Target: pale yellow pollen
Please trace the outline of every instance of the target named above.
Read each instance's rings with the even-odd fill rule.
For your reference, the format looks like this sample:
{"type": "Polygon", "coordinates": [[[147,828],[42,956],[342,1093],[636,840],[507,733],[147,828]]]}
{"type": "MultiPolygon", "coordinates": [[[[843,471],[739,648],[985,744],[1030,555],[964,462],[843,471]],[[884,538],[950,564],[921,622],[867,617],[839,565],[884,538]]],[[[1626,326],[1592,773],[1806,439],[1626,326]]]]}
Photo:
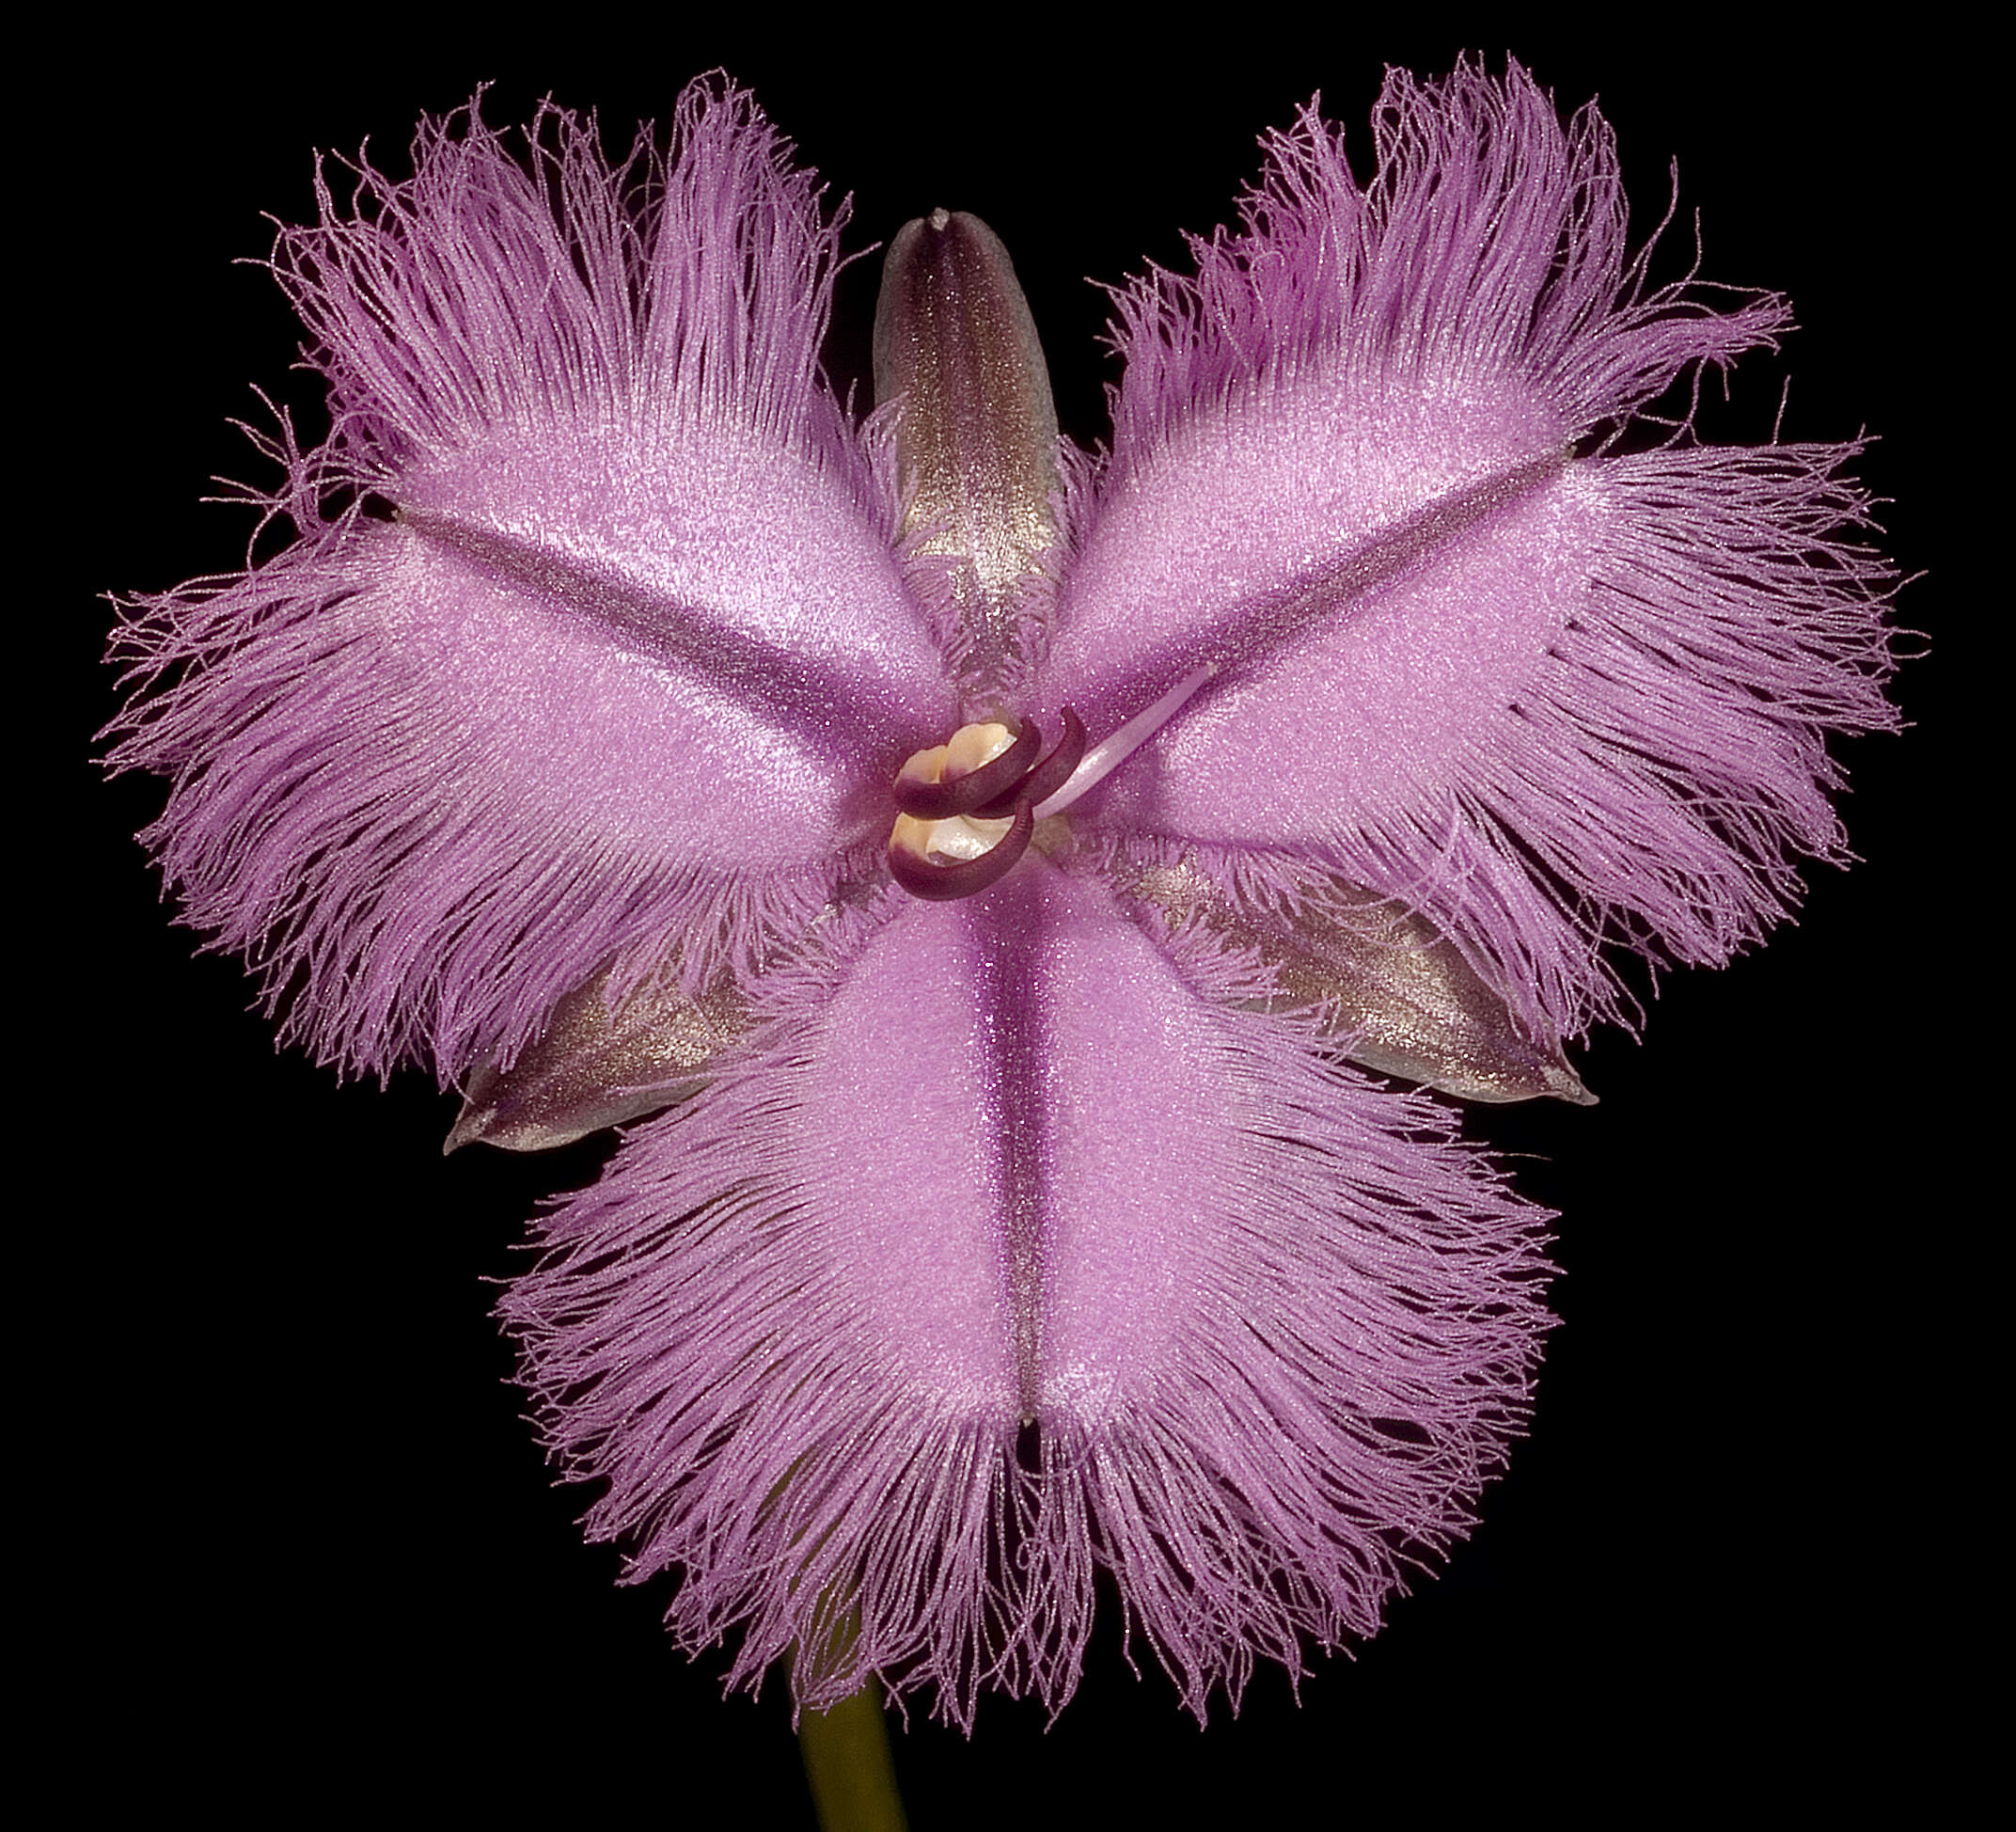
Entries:
{"type": "Polygon", "coordinates": [[[927,862],[961,862],[984,856],[1006,835],[1013,824],[1011,819],[982,819],[962,815],[932,821],[899,813],[892,829],[890,845],[927,862]]]}
{"type": "Polygon", "coordinates": [[[956,780],[969,774],[1006,751],[1015,743],[1016,734],[1005,725],[995,721],[961,726],[943,748],[942,776],[931,780],[956,780]]]}
{"type": "MultiPolygon", "coordinates": [[[[960,862],[982,857],[999,844],[1013,825],[1012,819],[980,819],[965,814],[934,821],[899,813],[889,845],[925,861],[960,862]]],[[[913,752],[899,771],[898,781],[936,783],[967,776],[1007,750],[1015,741],[1015,733],[1003,723],[986,722],[961,726],[946,744],[913,752]]]]}
{"type": "Polygon", "coordinates": [[[924,749],[911,754],[899,772],[898,780],[932,783],[962,778],[1007,750],[1015,741],[1015,734],[1004,724],[991,722],[961,726],[947,744],[924,749]]]}
{"type": "Polygon", "coordinates": [[[948,746],[940,745],[913,752],[899,771],[897,781],[937,784],[943,780],[943,770],[948,746]]]}

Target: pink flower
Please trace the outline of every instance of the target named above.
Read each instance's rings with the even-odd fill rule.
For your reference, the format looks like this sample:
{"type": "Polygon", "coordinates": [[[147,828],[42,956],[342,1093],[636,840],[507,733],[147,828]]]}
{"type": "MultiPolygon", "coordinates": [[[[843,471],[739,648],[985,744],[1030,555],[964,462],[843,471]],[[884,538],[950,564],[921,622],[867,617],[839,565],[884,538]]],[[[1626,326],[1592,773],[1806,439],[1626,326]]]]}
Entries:
{"type": "Polygon", "coordinates": [[[848,1624],[839,1657],[798,1666],[801,1697],[824,1704],[874,1672],[968,1722],[981,1687],[1069,1695],[1101,1565],[1194,1710],[1267,1657],[1369,1634],[1400,1578],[1447,1547],[1523,1418],[1542,1330],[1540,1215],[1455,1139],[1449,1110],[1348,1063],[1475,1098],[1580,1095],[1560,1046],[1621,1010],[1613,943],[1662,959],[1720,962],[1789,907],[1795,855],[1839,853],[1823,731],[1883,727],[1885,567],[1833,531],[1862,512],[1837,446],[1725,451],[1641,435],[1634,417],[1683,372],[1772,340],[1783,303],[1641,285],[1601,119],[1561,125],[1527,77],[1463,68],[1439,86],[1389,81],[1374,178],[1361,188],[1314,115],[1276,139],[1239,234],[1195,245],[1195,278],[1151,275],[1118,298],[1124,372],[1108,455],[1056,449],[1041,363],[1000,246],[969,218],[930,219],[890,251],[876,392],[902,405],[858,425],[817,367],[841,228],[745,95],[689,89],[663,170],[642,151],[614,171],[571,117],[540,118],[530,176],[473,117],[423,128],[410,184],[372,176],[278,251],[334,393],[332,439],[288,461],[296,544],[238,579],[154,600],[126,640],[145,678],[118,759],[174,779],[153,843],[194,923],[256,958],[284,1032],[356,1071],[418,1058],[471,1097],[457,1136],[536,1145],[648,1113],[600,1182],[541,1223],[544,1257],[504,1303],[556,1454],[601,1487],[588,1526],[682,1579],[669,1619],[689,1646],[738,1629],[737,1681],[848,1624]],[[1112,774],[1005,791],[998,824],[938,835],[897,828],[899,771],[969,726],[1065,732],[1070,709],[1112,774]],[[935,845],[1011,868],[934,902],[935,845]]]}

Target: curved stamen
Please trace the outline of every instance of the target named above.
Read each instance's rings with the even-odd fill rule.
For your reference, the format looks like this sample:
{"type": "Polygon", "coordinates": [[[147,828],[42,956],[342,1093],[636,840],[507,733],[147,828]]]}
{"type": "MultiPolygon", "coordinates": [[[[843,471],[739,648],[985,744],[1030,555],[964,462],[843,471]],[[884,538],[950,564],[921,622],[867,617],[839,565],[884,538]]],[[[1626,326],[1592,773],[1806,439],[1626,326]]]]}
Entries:
{"type": "Polygon", "coordinates": [[[1084,726],[1073,709],[1067,705],[1060,710],[1064,729],[1055,747],[1000,799],[978,811],[984,816],[1007,817],[1019,801],[1035,807],[1064,785],[1078,766],[1088,739],[1084,726]]]}
{"type": "Polygon", "coordinates": [[[1184,678],[1164,695],[1084,754],[1069,780],[1056,792],[1039,800],[1036,810],[1039,818],[1056,813],[1073,804],[1154,735],[1218,671],[1216,663],[1206,663],[1184,678]]]}
{"type": "Polygon", "coordinates": [[[1028,719],[1012,741],[1004,723],[963,726],[946,745],[914,753],[898,775],[891,792],[900,812],[888,841],[887,857],[892,879],[912,894],[929,901],[949,901],[976,894],[1001,879],[1032,844],[1036,804],[1062,788],[1078,770],[1088,740],[1084,726],[1072,708],[1062,708],[1063,730],[1057,745],[1037,762],[1041,740],[1036,722],[1028,719]],[[987,759],[963,775],[944,780],[946,766],[977,756],[987,759]],[[986,756],[995,744],[1002,747],[997,755],[986,756]]]}
{"type": "Polygon", "coordinates": [[[970,813],[992,802],[1008,798],[1035,762],[1042,736],[1033,721],[1025,721],[1012,743],[997,756],[965,775],[947,781],[933,782],[909,774],[910,765],[896,779],[892,795],[899,812],[921,820],[937,820],[970,813]]]}
{"type": "Polygon", "coordinates": [[[990,849],[971,859],[937,863],[905,842],[905,829],[900,822],[888,845],[888,861],[891,876],[906,891],[925,901],[950,901],[972,895],[992,886],[1013,866],[1028,847],[1034,829],[1034,817],[1030,802],[1025,798],[1017,800],[1009,829],[990,849]]]}

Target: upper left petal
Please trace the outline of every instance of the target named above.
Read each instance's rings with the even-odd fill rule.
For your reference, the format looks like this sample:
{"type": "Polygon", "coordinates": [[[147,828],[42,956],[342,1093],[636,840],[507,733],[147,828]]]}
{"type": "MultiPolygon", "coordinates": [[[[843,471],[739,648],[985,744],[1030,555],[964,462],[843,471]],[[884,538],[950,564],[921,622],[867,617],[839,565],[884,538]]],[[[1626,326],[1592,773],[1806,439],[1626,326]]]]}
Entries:
{"type": "Polygon", "coordinates": [[[853,435],[817,368],[839,226],[821,221],[816,186],[744,95],[699,85],[682,101],[672,158],[654,188],[604,160],[589,128],[549,112],[532,129],[536,177],[474,118],[422,129],[412,181],[393,185],[364,167],[350,207],[322,189],[323,225],[283,236],[277,264],[315,336],[337,429],[327,447],[294,459],[282,501],[306,538],[244,576],[151,599],[121,644],[147,676],[115,761],[173,777],[168,811],[148,836],[196,924],[257,955],[272,999],[323,1056],[376,1070],[416,1053],[452,1077],[488,1049],[514,1050],[553,1003],[625,948],[672,949],[689,983],[752,963],[827,906],[843,854],[874,857],[874,789],[952,711],[934,648],[892,558],[897,505],[888,466],[853,435]],[[323,512],[333,483],[390,504],[390,520],[323,512]]]}

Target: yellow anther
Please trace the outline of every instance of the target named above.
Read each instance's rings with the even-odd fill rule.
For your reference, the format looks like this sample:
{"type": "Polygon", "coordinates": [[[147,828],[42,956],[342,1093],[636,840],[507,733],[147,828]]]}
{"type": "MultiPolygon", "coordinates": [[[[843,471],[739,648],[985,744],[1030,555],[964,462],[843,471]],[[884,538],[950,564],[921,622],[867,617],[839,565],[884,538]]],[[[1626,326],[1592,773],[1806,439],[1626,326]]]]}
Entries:
{"type": "Polygon", "coordinates": [[[961,726],[948,743],[917,751],[908,758],[898,774],[898,780],[929,784],[965,777],[1008,750],[1015,742],[1015,734],[1006,726],[996,721],[961,726]]]}
{"type": "Polygon", "coordinates": [[[983,857],[1003,838],[1013,825],[1012,819],[983,819],[963,815],[936,820],[920,819],[906,814],[897,814],[890,840],[890,848],[902,849],[923,862],[958,862],[983,857]]]}
{"type": "Polygon", "coordinates": [[[1014,745],[1016,734],[1006,726],[996,721],[961,726],[943,749],[942,775],[935,780],[955,780],[968,775],[1004,752],[1014,745]]]}
{"type": "Polygon", "coordinates": [[[920,783],[937,783],[942,781],[944,766],[948,746],[940,745],[915,751],[906,762],[899,772],[897,781],[920,783]]]}
{"type": "MultiPolygon", "coordinates": [[[[959,862],[980,858],[992,849],[1009,830],[1013,821],[959,815],[933,820],[898,813],[889,842],[890,848],[906,852],[921,862],[959,862]]],[[[947,743],[913,752],[900,770],[898,780],[928,784],[961,779],[1005,752],[1015,742],[1016,734],[1004,724],[990,721],[961,726],[947,743]]]]}
{"type": "Polygon", "coordinates": [[[1012,869],[1029,845],[1033,829],[1032,804],[1016,789],[1028,779],[1040,747],[1040,734],[1032,720],[1017,732],[999,720],[962,725],[945,744],[916,751],[906,761],[893,784],[898,813],[888,842],[888,862],[893,879],[910,893],[927,901],[949,901],[979,893],[1012,869]]]}

